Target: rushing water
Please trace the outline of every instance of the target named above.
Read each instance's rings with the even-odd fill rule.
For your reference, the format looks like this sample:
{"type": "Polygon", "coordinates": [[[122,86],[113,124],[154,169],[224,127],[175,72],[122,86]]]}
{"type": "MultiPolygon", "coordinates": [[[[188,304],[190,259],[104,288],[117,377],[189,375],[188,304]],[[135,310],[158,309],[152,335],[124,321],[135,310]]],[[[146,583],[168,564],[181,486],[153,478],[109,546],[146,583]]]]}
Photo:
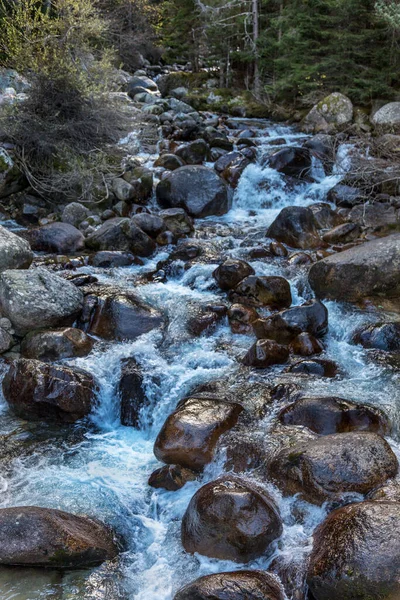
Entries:
{"type": "MultiPolygon", "coordinates": [[[[193,339],[184,328],[190,307],[199,303],[226,300],[213,284],[212,271],[226,257],[246,257],[250,248],[261,245],[267,228],[282,207],[295,204],[304,206],[326,199],[327,191],[338,182],[346,168],[351,147],[343,146],[338,151],[338,162],[332,175],[324,177],[317,162],[314,167],[317,183],[289,187],[277,172],[254,163],[245,170],[235,194],[232,210],[223,217],[206,219],[196,224],[196,239],[210,248],[215,261],[194,264],[188,271],[178,262],[164,283],[155,282],[135,288],[135,280],[145,272],[154,270],[158,261],[168,257],[164,248],[144,265],[111,270],[82,267],[83,272],[93,272],[100,281],[134,289],[146,302],[163,310],[169,324],[165,332],[154,331],[130,343],[98,343],[90,356],[69,362],[94,373],[100,385],[99,405],[92,417],[90,427],[75,426],[61,432],[49,427],[30,425],[13,418],[2,399],[0,403],[1,431],[14,444],[12,456],[0,473],[0,506],[36,505],[89,514],[109,523],[126,541],[125,551],[114,564],[88,571],[70,572],[0,569],[0,600],[171,600],[178,587],[202,574],[244,568],[240,565],[186,554],[180,544],[180,521],[192,495],[203,483],[212,479],[223,471],[222,452],[206,470],[200,481],[191,482],[175,493],[151,489],[147,484],[148,475],[159,465],[153,454],[154,440],[165,419],[179,401],[197,385],[220,379],[233,382],[244,369],[237,362],[254,340],[249,336],[233,335],[225,321],[212,333],[193,339]],[[120,426],[117,389],[122,358],[133,356],[143,366],[149,405],[142,410],[140,430],[120,426]]],[[[318,395],[334,394],[382,407],[392,418],[395,439],[399,420],[396,399],[397,376],[389,368],[372,363],[363,349],[350,343],[351,335],[361,323],[378,320],[378,314],[346,305],[328,302],[330,329],[325,341],[327,357],[338,362],[344,375],[333,380],[305,379],[302,387],[318,395]]],[[[284,524],[284,531],[273,556],[250,563],[249,568],[266,568],[278,554],[288,563],[300,564],[310,550],[313,529],[325,516],[327,508],[312,506],[297,499],[283,499],[269,481],[263,481],[278,503],[284,524]]],[[[305,281],[306,269],[278,259],[251,262],[257,274],[280,274],[290,280],[295,305],[311,297],[305,281]]],[[[284,137],[288,145],[298,143],[305,137],[286,127],[259,122],[260,154],[278,138],[284,137]]],[[[278,407],[272,407],[269,415],[258,424],[266,434],[278,407]]],[[[250,373],[254,381],[268,381],[270,373],[250,373]]],[[[397,443],[394,438],[391,443],[398,454],[397,443]]],[[[275,368],[272,372],[276,375],[284,368],[275,368]]]]}

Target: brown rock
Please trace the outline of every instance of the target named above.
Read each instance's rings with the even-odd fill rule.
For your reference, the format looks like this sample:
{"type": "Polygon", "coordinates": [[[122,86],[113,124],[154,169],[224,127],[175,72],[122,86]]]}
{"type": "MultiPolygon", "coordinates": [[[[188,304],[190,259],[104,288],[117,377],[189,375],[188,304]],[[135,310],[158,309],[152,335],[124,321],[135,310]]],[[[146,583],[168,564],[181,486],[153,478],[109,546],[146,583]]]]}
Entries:
{"type": "Polygon", "coordinates": [[[361,231],[361,227],[356,223],[346,223],[339,225],[324,234],[322,238],[326,243],[331,244],[343,244],[354,241],[360,237],[361,231]]]}
{"type": "Polygon", "coordinates": [[[24,358],[36,359],[44,361],[55,361],[67,358],[85,356],[91,352],[94,342],[89,336],[79,329],[67,327],[43,332],[32,332],[26,335],[21,344],[21,353],[24,358]]]}
{"type": "Polygon", "coordinates": [[[297,362],[289,367],[288,371],[292,373],[297,373],[307,375],[312,375],[322,377],[327,377],[332,378],[339,374],[339,367],[334,361],[321,359],[314,359],[310,360],[304,360],[297,362]]]}
{"type": "Polygon", "coordinates": [[[121,403],[121,424],[125,426],[130,426],[137,427],[139,424],[141,408],[147,403],[147,399],[143,384],[143,377],[141,369],[137,362],[134,358],[128,358],[122,360],[121,375],[119,386],[119,392],[121,403]]]}
{"type": "Polygon", "coordinates": [[[243,365],[264,369],[275,364],[280,364],[286,362],[289,356],[289,351],[287,347],[279,344],[271,340],[258,340],[249,350],[243,359],[243,365]]]}
{"type": "Polygon", "coordinates": [[[197,474],[189,469],[176,465],[167,465],[154,471],[151,475],[148,481],[149,486],[157,489],[161,488],[170,491],[176,491],[182,488],[188,481],[192,481],[197,478],[197,474]]]}
{"type": "Polygon", "coordinates": [[[292,297],[289,283],[285,278],[276,276],[259,276],[251,275],[242,280],[230,293],[229,297],[232,302],[239,303],[254,307],[267,306],[271,308],[278,309],[286,308],[290,306],[292,302],[292,297]]]}
{"type": "Polygon", "coordinates": [[[274,576],[264,571],[240,571],[238,572],[219,573],[202,577],[184,587],[175,595],[174,600],[284,600],[285,596],[280,585],[274,576]]]}
{"type": "Polygon", "coordinates": [[[313,336],[307,332],[305,332],[298,335],[290,344],[289,349],[293,354],[304,356],[310,356],[315,354],[319,354],[325,350],[322,343],[313,336]]]}
{"type": "Polygon", "coordinates": [[[312,211],[308,208],[293,206],[282,209],[267,231],[267,236],[286,244],[294,248],[309,249],[319,247],[321,243],[312,211]]]}
{"type": "Polygon", "coordinates": [[[213,273],[213,276],[220,288],[225,291],[235,288],[238,284],[240,282],[247,277],[254,274],[254,269],[249,264],[241,260],[229,259],[223,262],[213,273]]]}
{"type": "Polygon", "coordinates": [[[246,335],[252,333],[253,329],[252,325],[258,318],[258,313],[254,308],[246,306],[239,304],[233,304],[228,312],[228,318],[231,329],[233,333],[246,335]]]}
{"type": "Polygon", "coordinates": [[[325,306],[319,300],[313,300],[300,306],[296,306],[280,312],[264,319],[259,319],[253,323],[254,332],[259,339],[272,339],[280,343],[285,344],[289,343],[302,333],[306,332],[316,337],[320,337],[326,334],[328,330],[328,312],[325,306]]]}

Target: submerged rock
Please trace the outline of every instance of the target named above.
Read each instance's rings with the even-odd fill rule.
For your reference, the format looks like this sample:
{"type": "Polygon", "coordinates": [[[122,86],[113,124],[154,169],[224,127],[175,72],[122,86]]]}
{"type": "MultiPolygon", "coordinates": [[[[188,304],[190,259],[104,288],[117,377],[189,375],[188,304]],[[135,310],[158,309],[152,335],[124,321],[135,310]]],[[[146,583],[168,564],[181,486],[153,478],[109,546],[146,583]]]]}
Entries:
{"type": "Polygon", "coordinates": [[[28,269],[32,262],[33,256],[29,243],[25,240],[16,235],[0,225],[0,272],[12,269],[28,269]]]}
{"type": "Polygon", "coordinates": [[[324,436],[314,441],[284,449],[273,460],[270,465],[270,473],[286,496],[300,493],[305,500],[312,503],[321,504],[327,500],[338,500],[347,492],[365,494],[396,475],[398,470],[398,463],[395,455],[386,441],[376,433],[364,432],[351,432],[324,436]]]}
{"type": "Polygon", "coordinates": [[[21,345],[21,353],[24,358],[38,359],[44,361],[55,361],[67,358],[85,356],[91,352],[94,344],[93,340],[82,331],[75,328],[61,328],[63,329],[52,330],[41,332],[30,332],[24,339],[21,345]]]}
{"type": "Polygon", "coordinates": [[[113,534],[107,527],[98,521],[85,516],[75,515],[57,510],[45,508],[23,506],[12,508],[0,508],[0,565],[15,566],[56,568],[60,569],[85,568],[98,565],[117,556],[118,550],[113,534]]]}
{"type": "Polygon", "coordinates": [[[205,217],[212,215],[221,215],[226,213],[230,207],[230,202],[228,193],[228,189],[224,181],[216,174],[214,170],[201,166],[184,166],[174,171],[159,183],[156,189],[157,197],[158,202],[162,208],[184,208],[190,216],[198,218],[205,217]]]}
{"type": "Polygon", "coordinates": [[[312,288],[318,297],[336,300],[355,302],[370,297],[380,296],[389,297],[400,297],[400,234],[394,234],[384,238],[373,240],[323,259],[312,265],[309,274],[309,281],[312,288]]]}
{"type": "Polygon", "coordinates": [[[267,493],[251,486],[239,477],[225,476],[205,485],[197,491],[190,502],[182,521],[182,542],[186,551],[224,560],[231,560],[244,563],[264,555],[270,551],[271,544],[281,535],[282,529],[281,521],[274,503],[267,493]]]}
{"type": "Polygon", "coordinates": [[[0,275],[0,310],[3,316],[10,320],[18,335],[25,335],[28,331],[67,325],[71,325],[82,310],[83,302],[83,294],[75,285],[43,268],[38,268],[34,270],[8,270],[0,275]]]}
{"type": "Polygon", "coordinates": [[[171,464],[176,464],[190,469],[194,471],[201,471],[212,459],[215,448],[221,435],[233,427],[237,422],[239,416],[243,409],[241,405],[224,401],[214,397],[212,398],[194,397],[181,401],[176,409],[166,420],[156,440],[154,447],[155,456],[161,461],[171,464]]]}
{"type": "Polygon", "coordinates": [[[280,585],[275,577],[269,573],[264,571],[240,571],[236,572],[228,572],[209,575],[202,577],[187,585],[183,588],[174,596],[174,600],[284,600],[285,596],[280,585]]]}
{"type": "Polygon", "coordinates": [[[279,214],[270,226],[267,232],[267,236],[286,244],[294,248],[307,249],[311,249],[321,246],[321,240],[319,236],[313,213],[309,208],[294,206],[290,206],[281,210],[279,214]]]}
{"type": "Polygon", "coordinates": [[[343,507],[332,512],[314,533],[314,541],[307,576],[307,583],[315,600],[379,600],[394,600],[400,597],[400,539],[396,533],[400,527],[400,502],[362,502],[343,507]]]}
{"type": "Polygon", "coordinates": [[[36,360],[20,359],[13,362],[3,381],[2,387],[5,398],[16,415],[27,420],[60,421],[66,423],[72,423],[88,415],[96,403],[96,384],[92,375],[80,369],[59,365],[54,365],[36,360]]]}

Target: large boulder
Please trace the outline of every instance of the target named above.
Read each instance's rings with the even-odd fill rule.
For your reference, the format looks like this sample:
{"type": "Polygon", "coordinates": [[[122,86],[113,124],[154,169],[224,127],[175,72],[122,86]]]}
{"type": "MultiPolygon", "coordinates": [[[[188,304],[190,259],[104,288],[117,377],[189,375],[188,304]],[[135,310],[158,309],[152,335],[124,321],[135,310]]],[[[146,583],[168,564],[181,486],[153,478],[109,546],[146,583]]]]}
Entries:
{"type": "Polygon", "coordinates": [[[376,433],[385,434],[389,431],[388,420],[379,410],[369,406],[359,404],[336,397],[304,397],[282,409],[277,417],[284,425],[296,425],[303,426],[320,435],[327,435],[337,433],[343,433],[351,431],[371,431],[376,433]]]}
{"type": "Polygon", "coordinates": [[[400,102],[392,102],[382,106],[379,110],[375,112],[371,120],[374,125],[378,128],[388,130],[400,130],[400,102]]]}
{"type": "Polygon", "coordinates": [[[400,596],[400,538],[397,534],[400,528],[400,502],[372,502],[368,501],[348,505],[333,511],[314,533],[314,541],[307,574],[307,582],[314,600],[397,600],[400,596]]]}
{"type": "Polygon", "coordinates": [[[256,320],[253,324],[253,329],[258,339],[270,339],[283,344],[287,344],[293,341],[301,333],[306,332],[316,337],[320,337],[326,334],[328,330],[328,311],[324,304],[318,300],[312,300],[301,305],[293,307],[265,318],[256,320]]]}
{"type": "Polygon", "coordinates": [[[292,296],[289,282],[285,278],[278,276],[262,276],[250,275],[238,283],[238,284],[231,292],[229,296],[232,302],[257,307],[267,306],[273,309],[281,309],[289,307],[292,303],[292,296]]]}
{"type": "Polygon", "coordinates": [[[29,243],[23,239],[1,226],[0,227],[0,272],[10,269],[28,269],[32,262],[33,256],[29,243]]]}
{"type": "Polygon", "coordinates": [[[321,246],[321,240],[319,236],[315,219],[312,211],[308,208],[296,206],[290,206],[281,210],[279,214],[268,229],[267,236],[284,243],[294,248],[309,249],[315,248],[321,246]]]}
{"type": "Polygon", "coordinates": [[[368,297],[384,296],[389,297],[400,297],[400,234],[396,234],[383,238],[373,240],[323,259],[312,265],[309,274],[309,283],[317,296],[337,300],[355,302],[368,297]]]}
{"type": "Polygon", "coordinates": [[[108,219],[103,225],[89,236],[86,240],[87,247],[94,250],[115,251],[127,251],[140,256],[146,257],[151,255],[156,248],[155,242],[132,220],[128,218],[120,218],[108,219]]]}
{"type": "Polygon", "coordinates": [[[148,77],[144,75],[135,75],[128,81],[127,86],[127,92],[129,96],[133,99],[135,95],[142,92],[146,92],[155,94],[159,94],[158,86],[153,80],[148,77]]]}
{"type": "Polygon", "coordinates": [[[312,157],[310,152],[307,148],[295,147],[287,147],[272,154],[265,160],[263,164],[271,168],[288,176],[303,180],[301,179],[309,180],[312,166],[312,157]]]}
{"type": "Polygon", "coordinates": [[[44,361],[55,361],[68,358],[86,356],[92,350],[94,342],[88,335],[79,329],[67,327],[58,329],[40,332],[31,332],[26,335],[21,344],[21,353],[24,358],[38,359],[44,361]]]}
{"type": "Polygon", "coordinates": [[[210,398],[194,397],[181,401],[176,409],[166,420],[156,440],[154,447],[155,456],[161,461],[170,464],[177,464],[195,471],[201,471],[212,459],[217,442],[223,433],[234,427],[243,409],[241,405],[224,401],[214,397],[210,398]]]}
{"type": "Polygon", "coordinates": [[[35,507],[23,506],[17,507],[0,509],[0,565],[32,567],[44,567],[61,569],[84,568],[95,566],[116,557],[118,553],[118,549],[112,533],[105,525],[86,516],[75,515],[57,510],[35,507]]]}
{"type": "Polygon", "coordinates": [[[27,420],[39,420],[72,423],[89,414],[94,406],[96,399],[96,384],[92,375],[80,369],[59,365],[54,365],[36,360],[18,359],[12,363],[3,381],[3,392],[5,398],[17,416],[27,420]]]}
{"type": "Polygon", "coordinates": [[[60,326],[72,325],[74,321],[81,311],[83,304],[83,294],[75,285],[43,268],[38,268],[34,270],[8,270],[0,275],[0,310],[3,317],[7,317],[12,323],[17,334],[24,335],[30,331],[35,330],[60,326]]]}
{"type": "Polygon", "coordinates": [[[147,400],[143,382],[143,375],[140,366],[134,358],[128,358],[122,360],[121,375],[119,386],[119,392],[121,403],[121,425],[138,427],[140,418],[140,412],[147,400]]]}
{"type": "Polygon", "coordinates": [[[221,289],[225,291],[235,288],[238,283],[247,277],[254,274],[254,269],[246,262],[242,260],[232,259],[227,259],[214,271],[212,275],[221,289]]]}
{"type": "Polygon", "coordinates": [[[365,494],[396,475],[398,470],[398,463],[395,455],[386,441],[379,434],[367,432],[351,432],[324,436],[308,443],[300,444],[284,449],[275,456],[270,465],[270,472],[273,478],[285,494],[292,495],[299,493],[310,503],[321,504],[327,500],[338,500],[347,492],[365,494]]]}
{"type": "Polygon", "coordinates": [[[186,551],[190,553],[198,553],[209,557],[240,562],[244,563],[264,555],[270,551],[270,545],[282,534],[282,527],[280,518],[274,503],[267,493],[252,486],[242,479],[231,476],[226,476],[205,485],[197,491],[190,502],[182,521],[182,542],[186,551]]]}
{"type": "Polygon", "coordinates": [[[133,293],[112,288],[100,287],[99,289],[95,289],[85,297],[85,304],[80,325],[85,332],[109,340],[134,340],[139,336],[163,325],[163,317],[159,311],[146,304],[133,293]]]}
{"type": "Polygon", "coordinates": [[[174,600],[284,600],[285,596],[281,586],[276,578],[267,572],[261,571],[238,571],[213,574],[202,577],[187,585],[183,588],[174,596],[174,600]]]}
{"type": "Polygon", "coordinates": [[[214,170],[201,166],[184,166],[174,171],[159,183],[156,189],[157,198],[159,205],[163,208],[183,208],[193,217],[201,218],[213,215],[223,215],[230,209],[230,200],[227,186],[223,180],[216,174],[214,170]]]}
{"type": "Polygon", "coordinates": [[[30,230],[27,235],[28,239],[33,250],[63,254],[73,253],[82,250],[85,245],[85,240],[82,232],[72,225],[68,223],[58,222],[54,222],[35,229],[30,230]]]}
{"type": "Polygon", "coordinates": [[[326,97],[313,107],[303,121],[303,129],[309,133],[333,133],[352,123],[354,110],[353,105],[350,99],[341,93],[335,92],[326,97]]]}

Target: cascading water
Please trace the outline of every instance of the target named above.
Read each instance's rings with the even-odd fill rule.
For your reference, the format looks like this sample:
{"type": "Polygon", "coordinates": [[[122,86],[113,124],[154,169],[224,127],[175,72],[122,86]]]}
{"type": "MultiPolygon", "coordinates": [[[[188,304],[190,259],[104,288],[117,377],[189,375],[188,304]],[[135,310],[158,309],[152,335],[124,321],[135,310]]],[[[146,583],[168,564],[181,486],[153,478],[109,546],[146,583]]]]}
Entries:
{"type": "MultiPolygon", "coordinates": [[[[70,428],[66,439],[49,427],[30,427],[13,418],[4,402],[0,403],[3,435],[17,442],[0,476],[0,507],[36,505],[92,515],[108,523],[125,539],[125,549],[115,565],[107,565],[91,571],[66,573],[0,569],[0,596],[2,600],[171,600],[179,587],[203,574],[241,569],[243,565],[185,554],[180,541],[180,521],[191,498],[200,486],[223,471],[222,451],[199,480],[176,492],[153,490],[147,484],[148,475],[159,465],[153,454],[154,440],[166,417],[195,386],[222,378],[228,382],[235,379],[239,366],[238,360],[252,343],[252,337],[233,335],[225,322],[210,335],[192,338],[184,327],[190,305],[225,300],[214,288],[211,273],[221,260],[195,264],[186,271],[178,261],[166,281],[134,286],[138,277],[155,269],[157,263],[169,254],[163,251],[144,265],[108,270],[85,267],[81,271],[94,273],[100,281],[132,289],[151,305],[162,309],[167,318],[167,330],[149,333],[130,343],[98,343],[91,355],[69,362],[92,372],[100,384],[99,402],[89,431],[80,425],[70,428]],[[121,358],[135,357],[143,369],[149,403],[142,411],[140,429],[122,427],[119,421],[117,387],[120,375],[121,358]]],[[[243,258],[251,247],[259,246],[268,226],[283,207],[291,205],[305,206],[326,199],[326,194],[341,178],[350,148],[343,145],[339,150],[336,168],[331,176],[322,176],[318,164],[313,165],[318,182],[290,187],[279,173],[258,164],[250,165],[243,174],[235,194],[232,210],[226,216],[209,218],[196,223],[196,237],[210,246],[218,257],[243,258]]],[[[376,314],[328,301],[330,328],[326,341],[326,356],[337,361],[344,375],[341,379],[305,379],[308,391],[320,395],[337,395],[383,408],[392,420],[396,432],[399,420],[396,399],[396,377],[389,368],[369,362],[363,349],[350,343],[351,333],[362,323],[376,320],[376,314]]],[[[284,525],[283,534],[273,556],[252,562],[245,567],[266,569],[278,554],[291,564],[301,564],[311,548],[313,528],[326,516],[326,508],[313,506],[294,498],[284,499],[269,481],[263,481],[279,505],[284,525]],[[295,516],[294,509],[303,514],[300,522],[295,516]]],[[[252,261],[252,266],[259,275],[281,274],[291,282],[294,304],[300,304],[310,297],[302,268],[277,261],[272,262],[252,261]]],[[[297,144],[303,136],[288,128],[259,122],[260,155],[279,138],[284,138],[287,145],[297,144]]],[[[269,415],[258,425],[266,434],[276,411],[272,405],[269,415]]],[[[251,373],[253,381],[267,376],[251,373]]],[[[397,441],[389,440],[398,455],[397,441]]]]}

